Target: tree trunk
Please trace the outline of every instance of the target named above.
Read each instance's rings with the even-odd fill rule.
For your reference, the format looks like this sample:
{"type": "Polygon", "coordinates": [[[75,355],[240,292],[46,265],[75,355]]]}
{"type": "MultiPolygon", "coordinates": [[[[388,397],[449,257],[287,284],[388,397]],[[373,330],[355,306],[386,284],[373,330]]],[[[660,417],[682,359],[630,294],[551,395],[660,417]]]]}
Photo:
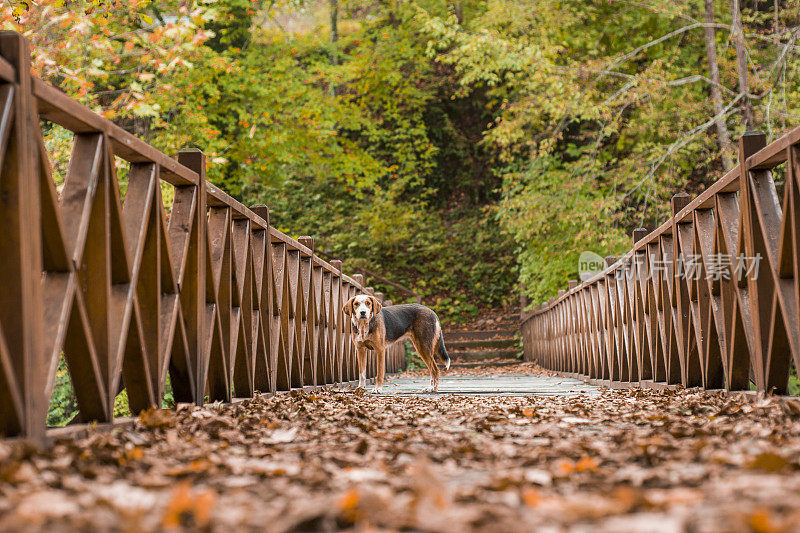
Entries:
{"type": "Polygon", "coordinates": [[[774,0],[773,4],[774,10],[774,28],[775,40],[777,44],[779,41],[778,37],[779,27],[779,11],[778,0],[774,0]]]}
{"type": "MultiPolygon", "coordinates": [[[[711,87],[711,91],[714,113],[716,117],[716,124],[718,141],[721,153],[722,161],[724,170],[730,169],[733,165],[731,156],[729,152],[730,141],[726,123],[726,119],[722,114],[724,107],[720,87],[720,79],[715,40],[715,28],[707,26],[704,31],[707,56],[710,78],[713,83],[711,87]]],[[[714,0],[705,0],[705,22],[709,25],[714,23],[714,0]]]]}
{"type": "Polygon", "coordinates": [[[739,91],[744,95],[742,98],[742,113],[745,130],[750,130],[754,124],[752,105],[749,96],[750,91],[748,77],[748,68],[744,36],[741,20],[741,15],[739,7],[739,0],[731,0],[732,27],[734,44],[736,51],[739,91]]]}
{"type": "MultiPolygon", "coordinates": [[[[335,66],[339,64],[337,43],[339,38],[338,31],[338,0],[329,0],[330,12],[330,24],[331,28],[330,30],[331,52],[331,64],[335,66]]],[[[329,88],[331,96],[336,96],[336,86],[332,81],[329,88]]]]}
{"type": "Polygon", "coordinates": [[[331,64],[338,65],[338,52],[336,48],[336,45],[338,41],[338,0],[329,0],[330,10],[330,25],[331,27],[330,40],[332,44],[332,49],[331,64]]]}

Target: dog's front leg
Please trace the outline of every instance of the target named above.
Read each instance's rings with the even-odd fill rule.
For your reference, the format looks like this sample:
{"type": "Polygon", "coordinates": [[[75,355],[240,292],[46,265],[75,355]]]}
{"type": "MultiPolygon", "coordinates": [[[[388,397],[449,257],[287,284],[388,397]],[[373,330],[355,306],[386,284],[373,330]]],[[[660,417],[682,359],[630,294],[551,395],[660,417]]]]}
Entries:
{"type": "Polygon", "coordinates": [[[384,381],[385,371],[385,358],[386,350],[384,345],[378,345],[375,350],[377,358],[377,374],[376,385],[372,392],[377,393],[382,393],[382,389],[384,381]]]}
{"type": "Polygon", "coordinates": [[[359,383],[357,388],[366,388],[366,378],[367,356],[367,349],[362,345],[357,345],[357,359],[359,367],[359,383]]]}

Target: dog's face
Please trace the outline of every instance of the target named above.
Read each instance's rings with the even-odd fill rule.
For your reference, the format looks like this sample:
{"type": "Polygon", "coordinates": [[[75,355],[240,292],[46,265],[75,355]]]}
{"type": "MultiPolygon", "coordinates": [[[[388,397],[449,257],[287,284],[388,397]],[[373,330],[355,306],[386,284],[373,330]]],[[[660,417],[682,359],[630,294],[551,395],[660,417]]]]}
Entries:
{"type": "Polygon", "coordinates": [[[379,313],[382,307],[379,301],[372,296],[362,294],[352,298],[344,305],[344,313],[356,320],[369,320],[378,313],[379,313]]]}

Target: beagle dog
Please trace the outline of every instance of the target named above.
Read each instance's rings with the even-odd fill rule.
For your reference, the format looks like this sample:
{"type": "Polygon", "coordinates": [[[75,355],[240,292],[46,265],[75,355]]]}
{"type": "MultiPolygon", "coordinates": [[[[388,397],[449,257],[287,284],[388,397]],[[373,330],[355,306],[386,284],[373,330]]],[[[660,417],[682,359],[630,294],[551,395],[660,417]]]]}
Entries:
{"type": "Polygon", "coordinates": [[[375,297],[362,294],[351,298],[344,306],[343,312],[351,318],[352,324],[357,332],[355,339],[359,369],[359,388],[366,388],[367,349],[373,349],[377,355],[377,378],[374,392],[382,392],[385,370],[385,351],[388,346],[406,339],[410,339],[416,350],[427,366],[431,375],[431,386],[422,392],[438,392],[439,371],[434,358],[435,353],[445,362],[447,370],[450,366],[450,359],[444,344],[440,322],[434,311],[420,304],[404,304],[394,305],[383,308],[381,304],[375,297]]]}

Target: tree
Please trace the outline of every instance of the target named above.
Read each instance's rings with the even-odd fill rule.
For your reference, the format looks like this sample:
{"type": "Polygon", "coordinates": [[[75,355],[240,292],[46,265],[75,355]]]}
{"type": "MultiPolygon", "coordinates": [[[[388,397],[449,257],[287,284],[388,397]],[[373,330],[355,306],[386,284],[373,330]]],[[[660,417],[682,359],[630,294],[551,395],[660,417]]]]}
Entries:
{"type": "Polygon", "coordinates": [[[748,64],[744,33],[741,20],[741,14],[739,6],[739,0],[731,0],[732,32],[732,38],[736,52],[736,60],[739,92],[742,96],[741,105],[743,123],[745,130],[751,130],[754,124],[754,119],[752,106],[750,98],[750,86],[748,78],[748,64]]]}
{"type": "Polygon", "coordinates": [[[723,107],[716,47],[716,32],[714,26],[714,0],[705,0],[705,21],[706,25],[704,30],[707,58],[711,83],[710,89],[712,97],[718,140],[724,169],[732,169],[733,163],[729,152],[730,141],[723,107]]]}

